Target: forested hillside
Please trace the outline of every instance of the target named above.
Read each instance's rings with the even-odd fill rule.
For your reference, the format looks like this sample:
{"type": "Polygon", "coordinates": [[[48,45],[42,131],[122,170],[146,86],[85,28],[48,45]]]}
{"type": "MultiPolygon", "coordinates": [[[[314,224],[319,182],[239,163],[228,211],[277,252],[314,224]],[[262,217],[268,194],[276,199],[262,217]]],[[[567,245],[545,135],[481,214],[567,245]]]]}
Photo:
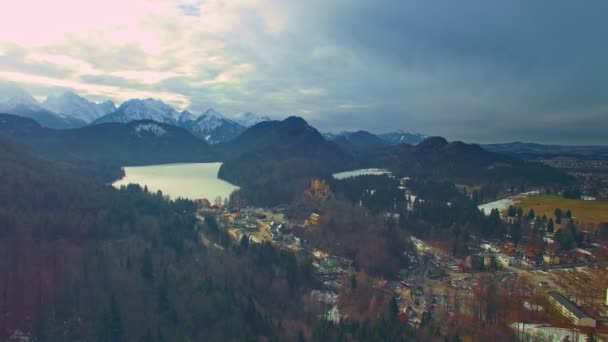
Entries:
{"type": "Polygon", "coordinates": [[[236,140],[218,147],[226,159],[219,172],[220,178],[241,186],[240,196],[252,203],[263,205],[273,205],[290,202],[308,186],[311,178],[318,177],[327,177],[334,171],[352,164],[352,156],[342,150],[334,144],[325,140],[318,131],[307,124],[302,118],[291,117],[281,121],[271,121],[259,123],[246,131],[236,140]]]}
{"type": "Polygon", "coordinates": [[[270,244],[233,246],[219,230],[213,219],[207,219],[204,223],[196,221],[193,203],[183,200],[169,202],[160,193],[152,194],[135,185],[118,190],[75,179],[54,169],[46,163],[30,158],[4,142],[0,142],[0,228],[0,272],[3,276],[0,285],[0,337],[16,329],[32,332],[35,341],[76,340],[121,341],[224,340],[255,340],[263,335],[269,338],[280,335],[295,338],[300,330],[306,329],[304,312],[299,310],[301,294],[311,283],[310,269],[306,262],[291,253],[277,251],[270,244]],[[217,242],[217,247],[207,248],[200,243],[201,236],[217,242]]]}
{"type": "Polygon", "coordinates": [[[107,123],[69,130],[58,130],[42,127],[33,120],[0,113],[0,136],[25,149],[35,156],[52,161],[66,169],[89,178],[93,177],[106,181],[120,178],[120,167],[128,166],[183,162],[198,162],[215,161],[219,158],[204,141],[195,137],[182,128],[151,121],[140,121],[128,123],[107,123]]]}
{"type": "Polygon", "coordinates": [[[372,164],[376,167],[384,167],[400,175],[450,180],[458,182],[473,183],[510,181],[515,183],[542,184],[568,182],[569,178],[565,173],[544,165],[533,163],[487,151],[477,145],[458,142],[448,142],[442,137],[432,137],[415,146],[404,144],[385,148],[368,153],[364,158],[360,158],[360,162],[372,164]]]}

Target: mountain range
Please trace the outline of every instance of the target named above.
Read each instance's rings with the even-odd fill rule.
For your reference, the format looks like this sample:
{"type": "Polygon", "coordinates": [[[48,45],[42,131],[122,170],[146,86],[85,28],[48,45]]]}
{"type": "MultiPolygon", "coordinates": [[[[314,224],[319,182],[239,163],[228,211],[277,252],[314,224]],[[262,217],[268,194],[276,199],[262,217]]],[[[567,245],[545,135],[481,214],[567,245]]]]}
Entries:
{"type": "Polygon", "coordinates": [[[50,95],[42,104],[43,107],[56,113],[61,113],[88,123],[93,121],[103,116],[113,112],[117,109],[115,105],[112,101],[107,101],[99,103],[92,102],[71,91],[67,91],[57,95],[50,95]]]}
{"type": "Polygon", "coordinates": [[[24,90],[10,84],[0,84],[0,113],[9,113],[31,118],[35,120],[46,127],[63,129],[64,128],[73,128],[85,126],[86,122],[78,118],[63,114],[58,114],[43,107],[37,100],[24,90]]]}
{"type": "Polygon", "coordinates": [[[342,147],[352,150],[362,150],[378,148],[384,146],[404,144],[416,145],[428,138],[428,136],[420,133],[406,132],[399,130],[391,132],[379,134],[375,134],[362,130],[357,131],[344,131],[338,134],[327,132],[322,135],[328,140],[334,142],[342,147]]]}
{"type": "Polygon", "coordinates": [[[72,91],[50,95],[41,104],[26,91],[12,84],[0,84],[0,113],[7,113],[32,118],[45,127],[60,129],[69,129],[109,122],[122,123],[143,120],[151,120],[181,127],[186,129],[196,136],[211,144],[232,140],[246,129],[257,123],[271,120],[266,116],[258,116],[250,112],[239,113],[232,119],[227,117],[213,109],[209,109],[202,113],[196,114],[186,111],[178,111],[169,105],[157,99],[132,99],[123,103],[117,108],[111,100],[98,103],[90,101],[72,91]]]}
{"type": "Polygon", "coordinates": [[[530,159],[545,157],[565,156],[607,160],[608,158],[608,146],[575,146],[553,145],[547,145],[534,143],[512,142],[514,143],[492,144],[488,144],[482,145],[483,148],[494,152],[515,156],[522,158],[532,158],[530,159]]]}
{"type": "MultiPolygon", "coordinates": [[[[7,113],[32,118],[45,127],[60,129],[69,129],[82,127],[88,125],[113,122],[124,123],[141,120],[150,120],[182,127],[211,145],[232,140],[249,128],[261,122],[271,121],[271,117],[257,115],[251,112],[241,112],[230,118],[213,109],[209,109],[199,114],[192,113],[188,111],[178,111],[169,105],[157,99],[135,99],[127,100],[118,107],[111,101],[93,102],[71,91],[49,95],[41,104],[26,91],[12,84],[0,84],[0,113],[7,113]]],[[[375,135],[365,131],[333,133],[324,133],[323,136],[345,148],[358,150],[378,147],[382,145],[394,145],[402,143],[416,144],[425,139],[426,135],[398,130],[393,132],[375,135]]]]}

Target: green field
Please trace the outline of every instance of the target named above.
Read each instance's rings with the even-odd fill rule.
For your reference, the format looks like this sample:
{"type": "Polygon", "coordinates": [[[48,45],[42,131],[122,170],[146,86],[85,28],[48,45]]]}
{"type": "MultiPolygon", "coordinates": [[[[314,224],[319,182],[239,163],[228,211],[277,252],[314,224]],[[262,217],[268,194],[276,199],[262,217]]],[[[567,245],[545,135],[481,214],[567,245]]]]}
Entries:
{"type": "MultiPolygon", "coordinates": [[[[516,202],[515,206],[522,207],[526,214],[530,209],[534,209],[536,215],[540,216],[544,215],[555,220],[554,214],[555,208],[561,208],[564,212],[571,210],[576,222],[585,225],[596,225],[602,222],[608,222],[608,201],[588,201],[568,199],[560,196],[532,196],[520,200],[516,202]]],[[[563,220],[564,225],[568,220],[563,220]]]]}

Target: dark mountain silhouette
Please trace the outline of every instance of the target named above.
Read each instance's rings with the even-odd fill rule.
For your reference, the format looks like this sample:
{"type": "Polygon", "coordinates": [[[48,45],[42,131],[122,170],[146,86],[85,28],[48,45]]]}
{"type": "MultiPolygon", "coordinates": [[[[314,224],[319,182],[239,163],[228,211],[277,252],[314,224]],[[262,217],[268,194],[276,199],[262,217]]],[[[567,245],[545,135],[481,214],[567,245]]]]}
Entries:
{"type": "Polygon", "coordinates": [[[205,142],[195,137],[183,128],[151,121],[139,121],[127,123],[104,123],[71,130],[58,130],[42,127],[33,120],[0,113],[0,135],[36,156],[56,162],[70,169],[81,169],[88,170],[99,169],[102,173],[109,172],[106,176],[113,178],[117,177],[116,170],[123,166],[181,162],[197,162],[217,160],[216,156],[205,142]]]}

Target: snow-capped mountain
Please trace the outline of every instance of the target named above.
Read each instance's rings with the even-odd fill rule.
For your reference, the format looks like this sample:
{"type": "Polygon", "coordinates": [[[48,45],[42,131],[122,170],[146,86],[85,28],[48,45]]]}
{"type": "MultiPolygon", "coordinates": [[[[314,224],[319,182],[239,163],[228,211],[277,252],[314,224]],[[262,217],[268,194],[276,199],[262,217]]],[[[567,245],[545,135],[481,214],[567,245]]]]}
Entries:
{"type": "Polygon", "coordinates": [[[43,126],[61,129],[83,127],[87,122],[59,113],[53,112],[44,108],[26,91],[16,86],[4,84],[0,86],[0,112],[10,114],[27,117],[33,119],[43,126]]]}
{"type": "Polygon", "coordinates": [[[416,145],[428,138],[428,136],[420,133],[411,132],[407,132],[400,130],[398,130],[393,132],[381,134],[378,134],[378,137],[392,145],[405,144],[416,145]]]}
{"type": "Polygon", "coordinates": [[[45,102],[43,102],[42,106],[47,109],[55,112],[64,114],[87,122],[91,122],[98,118],[115,111],[116,108],[113,102],[109,101],[101,103],[94,103],[82,97],[71,91],[67,91],[59,95],[52,95],[48,96],[45,102]]]}
{"type": "Polygon", "coordinates": [[[243,112],[237,114],[233,117],[233,121],[247,128],[252,126],[258,123],[266,121],[271,121],[271,119],[267,116],[257,116],[256,114],[249,112],[243,112]]]}
{"type": "Polygon", "coordinates": [[[231,120],[213,109],[209,109],[192,121],[183,127],[186,128],[195,135],[204,139],[211,144],[232,140],[243,132],[246,128],[238,123],[231,120]]]}
{"type": "Polygon", "coordinates": [[[190,112],[179,112],[166,103],[156,99],[133,99],[125,102],[115,111],[96,119],[93,124],[112,122],[128,123],[129,122],[143,120],[152,120],[158,122],[177,125],[185,121],[190,121],[195,118],[190,112]]]}
{"type": "Polygon", "coordinates": [[[93,124],[113,122],[125,123],[142,120],[152,120],[157,122],[169,124],[181,127],[186,129],[196,136],[205,140],[209,143],[213,144],[233,139],[245,130],[245,127],[229,119],[217,111],[210,109],[199,115],[195,115],[187,111],[178,112],[169,105],[159,100],[153,99],[140,100],[140,99],[126,101],[114,112],[101,117],[94,121],[93,124]]]}

